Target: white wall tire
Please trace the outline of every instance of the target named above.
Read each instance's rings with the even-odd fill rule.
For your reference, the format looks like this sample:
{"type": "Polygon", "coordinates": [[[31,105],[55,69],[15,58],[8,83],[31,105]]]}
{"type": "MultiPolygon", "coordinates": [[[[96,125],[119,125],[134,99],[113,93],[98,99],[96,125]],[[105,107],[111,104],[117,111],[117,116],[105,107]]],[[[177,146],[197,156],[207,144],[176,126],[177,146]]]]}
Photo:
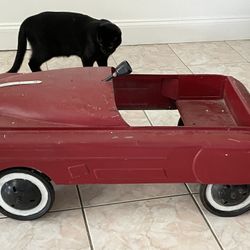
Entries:
{"type": "Polygon", "coordinates": [[[227,185],[211,184],[206,185],[201,185],[200,190],[200,198],[205,208],[212,213],[219,216],[226,217],[231,217],[240,215],[244,213],[250,209],[250,185],[227,185]]]}
{"type": "Polygon", "coordinates": [[[53,187],[50,182],[37,172],[26,169],[11,169],[0,173],[0,211],[5,215],[12,218],[20,220],[31,220],[36,219],[40,217],[46,213],[51,207],[54,201],[54,191],[53,187]]]}

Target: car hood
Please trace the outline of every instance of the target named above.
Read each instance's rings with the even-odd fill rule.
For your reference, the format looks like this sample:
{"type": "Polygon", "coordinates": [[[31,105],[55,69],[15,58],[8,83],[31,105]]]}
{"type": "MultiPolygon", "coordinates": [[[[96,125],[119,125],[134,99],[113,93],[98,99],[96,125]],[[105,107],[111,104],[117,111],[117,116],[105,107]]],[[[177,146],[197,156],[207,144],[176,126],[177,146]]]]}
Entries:
{"type": "Polygon", "coordinates": [[[12,74],[6,73],[0,75],[0,127],[35,127],[46,126],[53,127],[62,126],[95,127],[118,126],[128,126],[121,117],[118,111],[115,103],[113,85],[112,81],[108,82],[102,80],[112,73],[112,68],[106,67],[93,67],[89,68],[78,68],[55,70],[34,73],[20,74],[12,74]]]}

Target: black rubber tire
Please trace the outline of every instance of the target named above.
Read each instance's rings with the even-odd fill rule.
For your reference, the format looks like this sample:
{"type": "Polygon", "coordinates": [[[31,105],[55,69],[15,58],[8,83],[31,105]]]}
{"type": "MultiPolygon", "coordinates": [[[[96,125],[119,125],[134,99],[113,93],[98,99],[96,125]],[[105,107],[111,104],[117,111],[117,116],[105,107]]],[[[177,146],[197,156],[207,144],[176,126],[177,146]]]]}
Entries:
{"type": "MultiPolygon", "coordinates": [[[[0,207],[0,212],[5,215],[11,218],[18,220],[24,220],[22,221],[29,220],[34,220],[42,216],[49,211],[53,204],[54,203],[55,195],[54,189],[52,185],[48,179],[40,173],[33,170],[20,168],[14,168],[16,169],[11,169],[4,171],[0,173],[0,180],[8,175],[13,174],[23,174],[29,176],[33,176],[30,178],[34,178],[43,186],[47,193],[46,194],[47,198],[45,199],[45,203],[41,210],[38,211],[33,214],[27,215],[23,215],[12,213],[8,211],[1,206],[0,207]]],[[[1,199],[3,199],[2,192],[2,188],[1,187],[0,193],[1,199]]],[[[8,205],[9,204],[5,203],[7,207],[8,205]]],[[[15,178],[12,180],[16,180],[15,178]]],[[[22,178],[22,180],[26,180],[24,179],[22,178]]],[[[41,191],[39,187],[38,189],[41,191]]],[[[38,203],[37,208],[39,205],[38,203]]],[[[21,210],[16,210],[19,211],[21,210]]]]}
{"type": "Polygon", "coordinates": [[[214,207],[209,201],[207,197],[207,191],[208,185],[204,184],[203,183],[200,187],[200,198],[202,203],[207,210],[213,214],[222,217],[233,217],[238,216],[250,210],[250,201],[249,204],[240,209],[238,209],[231,211],[226,211],[220,210],[214,207]]]}

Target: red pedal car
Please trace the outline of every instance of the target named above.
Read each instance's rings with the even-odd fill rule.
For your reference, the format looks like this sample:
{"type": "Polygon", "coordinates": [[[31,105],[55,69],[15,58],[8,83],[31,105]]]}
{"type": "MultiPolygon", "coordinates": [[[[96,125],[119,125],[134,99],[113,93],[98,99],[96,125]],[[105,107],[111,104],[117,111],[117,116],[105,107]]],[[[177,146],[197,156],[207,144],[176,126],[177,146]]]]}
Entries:
{"type": "Polygon", "coordinates": [[[57,184],[113,183],[201,183],[200,196],[204,205],[210,212],[222,216],[235,216],[246,212],[250,207],[250,96],[242,84],[234,78],[220,75],[144,75],[140,74],[122,75],[130,72],[129,64],[123,63],[116,69],[107,67],[101,68],[76,68],[24,74],[0,74],[0,212],[15,219],[26,220],[35,219],[45,214],[50,208],[54,200],[54,192],[51,181],[57,184]],[[180,116],[179,126],[139,127],[128,126],[118,111],[124,109],[136,110],[141,109],[178,109],[180,116]]]}

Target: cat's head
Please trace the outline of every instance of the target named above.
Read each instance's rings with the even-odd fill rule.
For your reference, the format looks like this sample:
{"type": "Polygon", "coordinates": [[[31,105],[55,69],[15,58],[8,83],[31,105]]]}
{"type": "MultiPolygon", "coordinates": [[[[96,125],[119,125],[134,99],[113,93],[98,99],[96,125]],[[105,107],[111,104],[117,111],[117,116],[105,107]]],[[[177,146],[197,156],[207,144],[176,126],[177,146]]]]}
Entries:
{"type": "Polygon", "coordinates": [[[107,55],[108,55],[112,54],[121,43],[122,40],[121,35],[122,34],[120,28],[107,20],[100,20],[100,23],[98,27],[97,34],[97,41],[99,45],[102,52],[103,53],[107,55]]]}

